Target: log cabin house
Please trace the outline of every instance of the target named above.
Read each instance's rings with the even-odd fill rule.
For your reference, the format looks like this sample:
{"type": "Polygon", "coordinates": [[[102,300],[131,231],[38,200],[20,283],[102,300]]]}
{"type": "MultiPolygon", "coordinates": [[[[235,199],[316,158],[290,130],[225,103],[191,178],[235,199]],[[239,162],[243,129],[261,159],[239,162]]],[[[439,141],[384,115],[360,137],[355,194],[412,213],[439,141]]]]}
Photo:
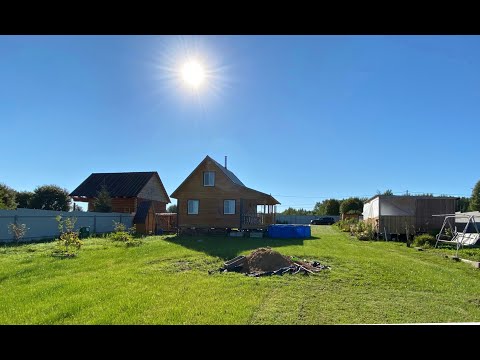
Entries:
{"type": "Polygon", "coordinates": [[[270,195],[247,187],[229,170],[207,155],[203,160],[170,196],[177,199],[177,225],[180,233],[186,233],[197,229],[227,231],[231,229],[248,230],[258,229],[263,230],[271,224],[275,224],[276,205],[280,203],[270,195]]]}
{"type": "Polygon", "coordinates": [[[112,212],[129,213],[135,213],[134,222],[137,228],[137,232],[145,234],[153,233],[157,233],[157,226],[156,213],[166,213],[166,204],[170,203],[170,199],[157,172],[124,172],[122,173],[93,173],[76,188],[70,195],[74,201],[83,202],[88,202],[88,211],[94,211],[94,200],[102,186],[105,186],[112,200],[112,212]]]}

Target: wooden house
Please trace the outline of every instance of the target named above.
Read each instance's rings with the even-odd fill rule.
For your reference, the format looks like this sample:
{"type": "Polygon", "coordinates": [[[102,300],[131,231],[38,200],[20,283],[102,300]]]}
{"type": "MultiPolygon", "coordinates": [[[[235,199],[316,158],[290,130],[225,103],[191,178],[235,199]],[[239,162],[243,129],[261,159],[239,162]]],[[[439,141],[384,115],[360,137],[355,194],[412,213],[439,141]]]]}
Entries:
{"type": "Polygon", "coordinates": [[[449,214],[453,214],[455,210],[457,197],[410,196],[376,195],[370,199],[364,204],[363,213],[363,220],[374,225],[376,231],[382,234],[387,233],[387,237],[391,234],[411,234],[438,231],[442,226],[444,218],[432,215],[449,214]]]}
{"type": "Polygon", "coordinates": [[[180,232],[190,229],[238,229],[242,230],[249,229],[264,229],[271,224],[275,224],[276,205],[280,203],[271,195],[246,187],[235,174],[207,155],[203,160],[170,196],[177,199],[177,225],[180,232]]]}
{"type": "Polygon", "coordinates": [[[134,222],[137,226],[137,231],[148,234],[156,232],[156,218],[155,213],[162,213],[166,212],[166,204],[170,203],[170,199],[157,172],[125,172],[123,173],[93,173],[78,186],[70,195],[74,201],[84,202],[88,202],[88,211],[94,211],[94,200],[100,190],[104,185],[112,200],[112,212],[129,213],[135,213],[134,222]]]}

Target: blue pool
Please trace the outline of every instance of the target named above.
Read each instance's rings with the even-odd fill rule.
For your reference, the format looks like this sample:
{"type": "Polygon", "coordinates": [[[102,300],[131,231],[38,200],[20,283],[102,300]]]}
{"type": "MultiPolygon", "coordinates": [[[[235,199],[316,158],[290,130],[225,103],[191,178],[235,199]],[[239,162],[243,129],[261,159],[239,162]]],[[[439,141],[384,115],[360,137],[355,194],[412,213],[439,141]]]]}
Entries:
{"type": "Polygon", "coordinates": [[[311,229],[309,225],[291,225],[278,224],[274,225],[269,225],[267,231],[269,237],[274,238],[307,238],[311,237],[311,229]]]}

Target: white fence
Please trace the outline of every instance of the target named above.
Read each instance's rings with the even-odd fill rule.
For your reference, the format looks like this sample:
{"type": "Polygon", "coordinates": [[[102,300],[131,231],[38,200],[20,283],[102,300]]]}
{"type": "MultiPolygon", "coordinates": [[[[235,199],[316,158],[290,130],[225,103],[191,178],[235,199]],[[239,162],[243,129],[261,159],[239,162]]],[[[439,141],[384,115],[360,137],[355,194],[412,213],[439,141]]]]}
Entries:
{"type": "MultiPolygon", "coordinates": [[[[285,215],[277,214],[276,217],[276,223],[291,224],[310,224],[310,221],[324,216],[308,215],[285,215]]],[[[326,215],[325,216],[331,217],[336,221],[340,220],[340,216],[326,215]]]]}
{"type": "Polygon", "coordinates": [[[16,210],[0,210],[0,242],[9,242],[14,241],[13,235],[9,233],[8,225],[11,223],[21,224],[25,224],[28,229],[25,236],[22,241],[27,241],[48,238],[53,238],[59,236],[58,223],[55,216],[61,215],[63,218],[68,217],[73,217],[77,219],[75,226],[75,230],[85,227],[90,227],[90,233],[105,233],[113,231],[113,220],[124,224],[128,227],[132,227],[134,214],[121,213],[78,212],[80,211],[68,212],[32,209],[18,209],[16,210]]]}

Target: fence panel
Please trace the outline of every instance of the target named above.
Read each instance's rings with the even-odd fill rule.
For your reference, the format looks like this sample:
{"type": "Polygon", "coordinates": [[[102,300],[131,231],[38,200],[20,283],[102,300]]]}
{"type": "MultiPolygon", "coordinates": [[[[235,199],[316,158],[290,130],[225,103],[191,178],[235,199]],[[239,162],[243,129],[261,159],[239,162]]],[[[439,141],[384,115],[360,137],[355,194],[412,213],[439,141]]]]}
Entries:
{"type": "Polygon", "coordinates": [[[113,220],[124,223],[127,228],[132,226],[134,214],[125,213],[109,213],[87,212],[68,212],[44,210],[32,209],[18,209],[16,210],[0,210],[0,242],[10,242],[14,240],[13,235],[9,233],[8,228],[9,223],[26,224],[28,229],[23,241],[34,240],[48,238],[54,238],[59,235],[58,224],[56,218],[59,214],[63,217],[75,217],[77,220],[75,226],[75,230],[88,226],[91,233],[104,233],[113,231],[113,220]]]}
{"type": "MultiPolygon", "coordinates": [[[[311,220],[317,219],[322,216],[310,215],[285,215],[277,214],[276,217],[276,222],[278,223],[295,224],[309,224],[311,220]]],[[[335,222],[340,220],[340,216],[336,216],[324,215],[334,218],[335,222]]]]}

